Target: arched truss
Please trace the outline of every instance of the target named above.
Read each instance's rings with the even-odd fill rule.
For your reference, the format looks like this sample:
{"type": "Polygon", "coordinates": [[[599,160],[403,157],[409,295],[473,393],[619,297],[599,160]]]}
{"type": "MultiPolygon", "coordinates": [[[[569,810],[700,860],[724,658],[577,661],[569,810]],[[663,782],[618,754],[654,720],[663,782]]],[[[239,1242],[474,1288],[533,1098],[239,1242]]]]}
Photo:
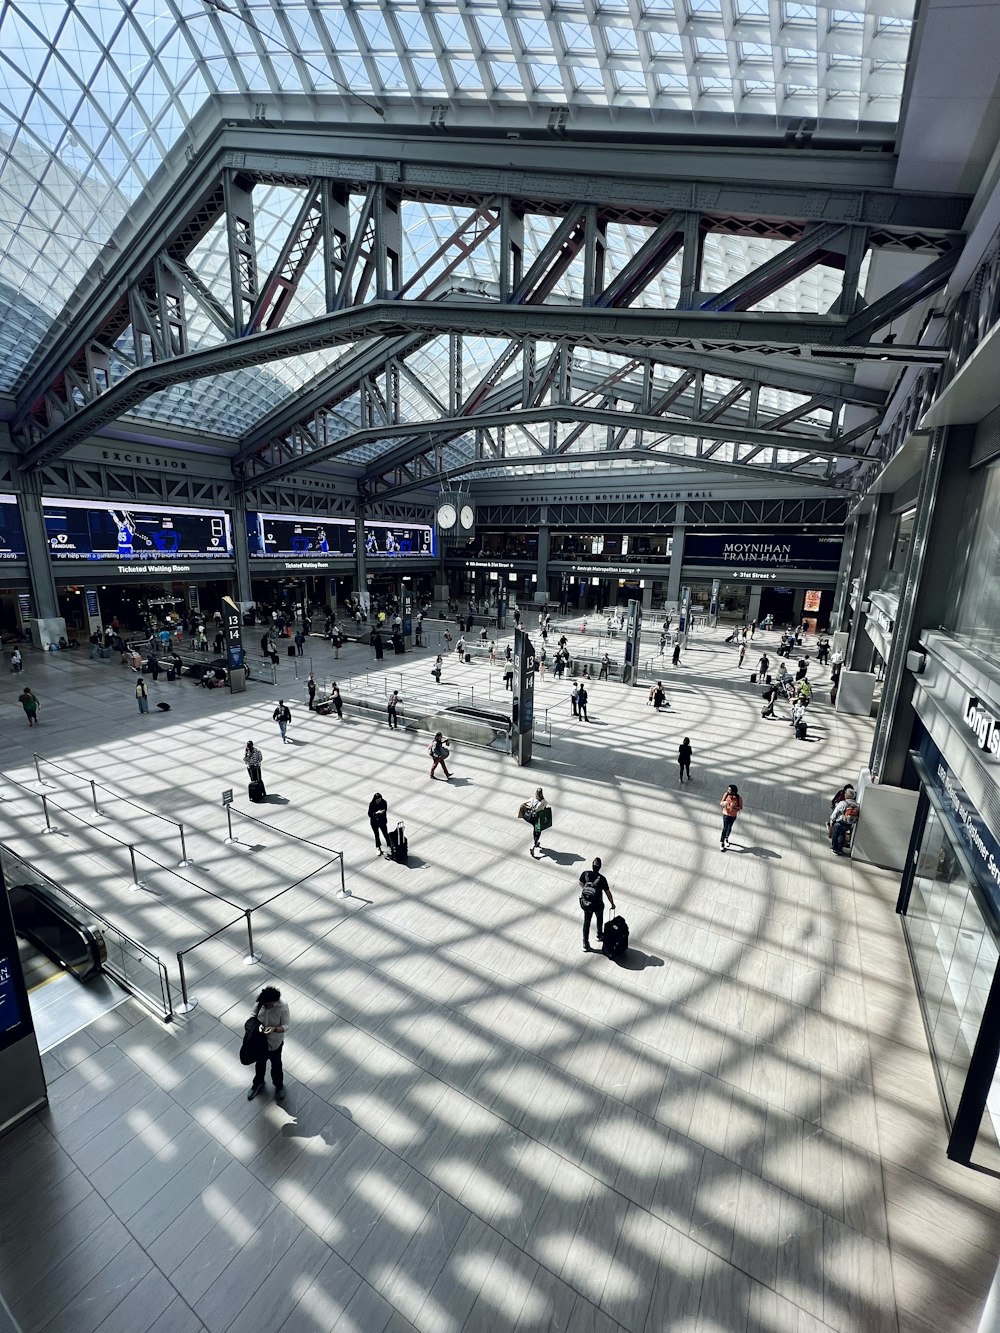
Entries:
{"type": "Polygon", "coordinates": [[[339,153],[303,152],[291,131],[223,135],[215,155],[192,164],[164,187],[158,227],[133,236],[81,287],[74,315],[22,376],[14,425],[25,471],[52,462],[101,427],[127,415],[236,440],[234,465],[242,485],[264,484],[333,458],[363,474],[369,492],[410,489],[443,475],[630,458],[842,482],[863,463],[880,421],[886,393],[854,382],[855,366],[867,360],[936,366],[943,352],[872,340],[944,285],[960,251],[964,200],[896,194],[862,162],[852,167],[855,180],[831,188],[806,156],[797,184],[630,175],[633,160],[624,149],[617,174],[586,174],[587,154],[554,149],[511,167],[478,164],[477,149],[415,145],[412,158],[339,153]],[[909,276],[868,305],[862,295],[868,267],[889,251],[909,257],[909,276]]]}

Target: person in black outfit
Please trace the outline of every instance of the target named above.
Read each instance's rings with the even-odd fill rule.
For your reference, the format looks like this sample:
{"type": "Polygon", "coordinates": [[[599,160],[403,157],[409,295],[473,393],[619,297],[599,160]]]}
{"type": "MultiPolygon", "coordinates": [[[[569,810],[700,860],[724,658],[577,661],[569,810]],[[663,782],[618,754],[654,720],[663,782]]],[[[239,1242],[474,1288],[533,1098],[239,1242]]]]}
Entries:
{"type": "Polygon", "coordinates": [[[591,918],[596,918],[597,938],[600,942],[603,938],[604,896],[606,895],[613,911],[615,906],[608,882],[601,872],[602,863],[601,858],[594,858],[591,871],[585,871],[579,876],[580,894],[580,904],[583,910],[583,951],[591,952],[590,939],[591,918]]]}
{"type": "Polygon", "coordinates": [[[672,655],[672,665],[676,667],[680,665],[680,661],[681,647],[680,642],[677,642],[674,647],[672,655]]]}
{"type": "Polygon", "coordinates": [[[314,702],[317,688],[314,675],[310,672],[306,685],[308,696],[308,707],[309,711],[314,711],[314,702]]]}
{"type": "Polygon", "coordinates": [[[384,646],[382,638],[380,634],[377,630],[372,630],[371,643],[374,649],[376,660],[383,660],[384,654],[384,646]]]}
{"type": "Polygon", "coordinates": [[[683,784],[686,775],[688,781],[690,782],[690,766],[692,755],[692,749],[689,737],[685,737],[679,747],[678,754],[678,759],[680,774],[680,780],[683,784]]]}
{"type": "Polygon", "coordinates": [[[148,660],[148,669],[154,684],[158,680],[158,676],[160,672],[160,665],[158,660],[154,651],[150,656],[148,660]]]}
{"type": "Polygon", "coordinates": [[[773,718],[775,715],[775,703],[779,695],[779,686],[775,683],[767,687],[765,696],[766,702],[761,714],[762,718],[773,718]]]}
{"type": "Polygon", "coordinates": [[[374,836],[376,849],[381,856],[383,850],[380,835],[384,836],[387,846],[389,840],[387,824],[387,803],[381,793],[376,792],[373,796],[368,808],[368,817],[374,836]]]}
{"type": "Polygon", "coordinates": [[[589,718],[587,712],[588,692],[584,684],[580,684],[577,700],[578,718],[581,718],[585,721],[589,722],[589,718]]]}
{"type": "Polygon", "coordinates": [[[387,710],[388,724],[391,729],[398,729],[398,716],[397,709],[400,702],[399,690],[394,690],[390,696],[387,703],[387,710]]]}

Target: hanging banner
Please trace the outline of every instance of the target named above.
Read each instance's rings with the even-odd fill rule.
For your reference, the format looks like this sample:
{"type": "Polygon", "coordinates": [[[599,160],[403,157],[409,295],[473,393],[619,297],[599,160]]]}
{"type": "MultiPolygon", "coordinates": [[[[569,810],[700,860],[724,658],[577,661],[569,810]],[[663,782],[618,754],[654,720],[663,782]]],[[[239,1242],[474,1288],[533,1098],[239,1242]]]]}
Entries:
{"type": "Polygon", "coordinates": [[[624,659],[622,671],[623,684],[630,686],[635,685],[638,675],[642,620],[640,601],[631,598],[628,603],[628,614],[626,635],[624,647],[624,659]]]}

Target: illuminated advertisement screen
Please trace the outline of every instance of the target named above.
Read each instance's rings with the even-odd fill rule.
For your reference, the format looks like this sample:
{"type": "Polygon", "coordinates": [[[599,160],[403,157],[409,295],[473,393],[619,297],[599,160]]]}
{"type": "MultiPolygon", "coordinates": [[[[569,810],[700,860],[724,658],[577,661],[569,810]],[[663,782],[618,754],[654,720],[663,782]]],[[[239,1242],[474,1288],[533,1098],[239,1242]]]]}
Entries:
{"type": "Polygon", "coordinates": [[[26,550],[22,525],[16,499],[12,494],[0,494],[0,560],[26,560],[26,550]]]}
{"type": "MultiPolygon", "coordinates": [[[[355,555],[355,525],[352,519],[279,515],[247,512],[248,551],[251,557],[284,558],[351,556],[355,555]]],[[[435,552],[434,533],[430,525],[365,521],[366,550],[369,555],[405,556],[412,555],[432,556],[435,552]]]]}
{"type": "Polygon", "coordinates": [[[141,505],[98,507],[84,501],[43,499],[42,507],[50,553],[54,559],[67,561],[106,560],[134,563],[169,561],[179,558],[232,559],[234,554],[229,516],[223,511],[186,508],[167,509],[141,505]]]}

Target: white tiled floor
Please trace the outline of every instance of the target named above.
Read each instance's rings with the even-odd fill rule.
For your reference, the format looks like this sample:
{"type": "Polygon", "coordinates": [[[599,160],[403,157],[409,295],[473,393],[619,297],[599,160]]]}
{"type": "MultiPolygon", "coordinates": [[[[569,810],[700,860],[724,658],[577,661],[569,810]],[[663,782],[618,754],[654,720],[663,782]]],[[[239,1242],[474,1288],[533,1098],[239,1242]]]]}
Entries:
{"type": "MultiPolygon", "coordinates": [[[[546,1330],[972,1333],[996,1262],[996,1182],[946,1162],[943,1125],[888,874],[832,858],[823,834],[827,798],[866,754],[871,724],[832,715],[819,690],[814,743],[795,743],[787,724],[759,720],[760,699],[718,634],[663,671],[673,709],[657,717],[640,691],[594,681],[589,725],[570,718],[567,683],[538,682],[539,705],[553,708],[554,742],[525,773],[499,754],[454,746],[452,783],[429,782],[425,735],[309,715],[290,680],[278,690],[294,700],[293,744],[282,747],[270,715],[277,692],[258,686],[235,698],[180,682],[153,687],[172,712],[137,715],[131,676],[116,663],[29,655],[25,676],[0,680],[5,770],[37,790],[31,748],[185,824],[193,866],[181,871],[172,827],[103,797],[94,817],[88,786],[51,772],[57,830],[43,836],[38,801],[3,786],[3,837],[163,954],[176,979],[174,954],[289,884],[306,879],[254,918],[262,965],[246,967],[239,925],[187,956],[196,1011],[165,1028],[127,1004],[47,1055],[51,1108],[0,1142],[0,1288],[25,1330],[283,1333],[546,1330]],[[248,1076],[235,1057],[253,994],[272,980],[291,1003],[294,1026],[286,1041],[287,1102],[245,1099],[248,1076]],[[582,953],[576,875],[599,853],[633,936],[623,965],[582,953]],[[244,845],[227,848],[219,792],[233,786],[245,811],[242,747],[251,734],[264,750],[268,828],[236,822],[244,845]],[[377,788],[408,827],[410,867],[375,859],[364,811],[377,788]],[[515,808],[541,782],[556,812],[536,862],[515,808]],[[748,802],[729,853],[718,850],[718,798],[736,780],[748,802]],[[128,860],[99,830],[133,841],[166,869],[140,859],[145,891],[129,892],[128,860]],[[349,899],[322,851],[289,842],[290,831],[345,852],[349,899]],[[14,701],[25,681],[42,697],[42,726],[29,733],[14,701]],[[673,755],[682,736],[692,737],[694,782],[680,789],[673,755]]],[[[429,692],[427,654],[404,660],[404,694],[429,692]]],[[[445,679],[484,686],[487,667],[449,664],[445,679]]],[[[350,646],[336,670],[365,669],[369,651],[350,646]]],[[[333,673],[326,646],[316,646],[318,674],[333,673]]]]}

